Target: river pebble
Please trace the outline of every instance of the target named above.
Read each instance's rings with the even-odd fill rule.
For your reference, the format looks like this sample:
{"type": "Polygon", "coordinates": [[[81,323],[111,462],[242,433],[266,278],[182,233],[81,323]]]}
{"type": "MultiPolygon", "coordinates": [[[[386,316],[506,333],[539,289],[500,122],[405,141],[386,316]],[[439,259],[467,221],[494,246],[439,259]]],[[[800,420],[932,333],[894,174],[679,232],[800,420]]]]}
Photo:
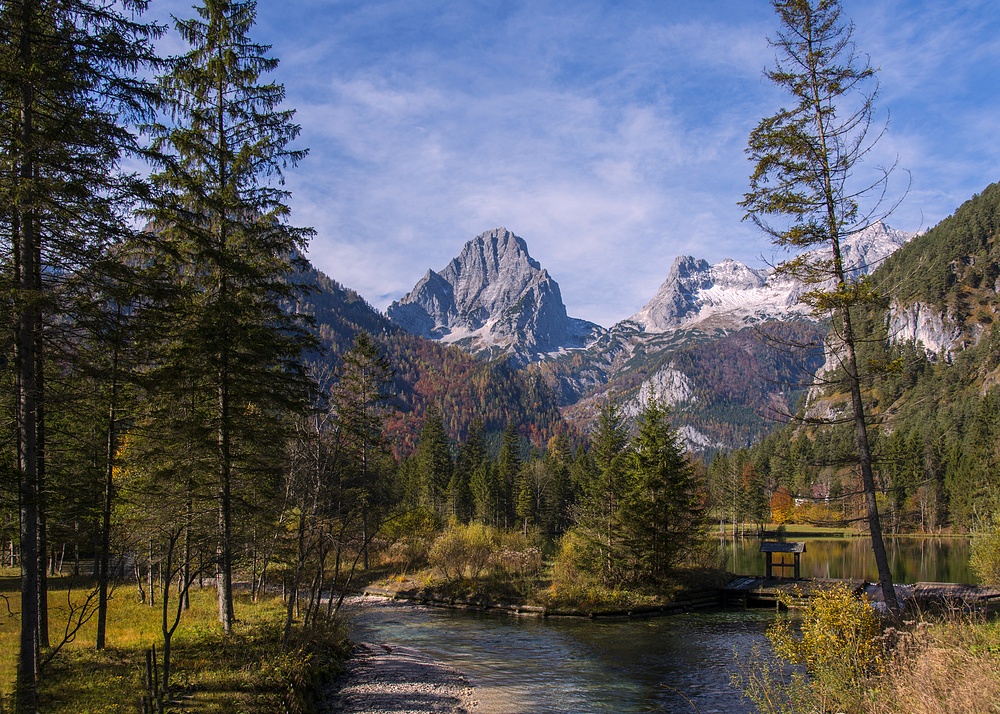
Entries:
{"type": "Polygon", "coordinates": [[[389,644],[361,644],[356,645],[354,655],[347,663],[345,674],[331,687],[325,710],[325,714],[471,714],[480,712],[471,684],[460,672],[411,648],[389,644]]]}

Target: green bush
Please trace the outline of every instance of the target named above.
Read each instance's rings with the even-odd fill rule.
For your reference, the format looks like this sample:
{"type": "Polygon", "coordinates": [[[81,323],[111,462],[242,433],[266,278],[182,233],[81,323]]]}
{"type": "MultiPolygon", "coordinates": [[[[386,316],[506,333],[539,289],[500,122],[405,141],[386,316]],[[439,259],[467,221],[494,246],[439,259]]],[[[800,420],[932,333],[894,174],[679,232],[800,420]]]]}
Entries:
{"type": "Polygon", "coordinates": [[[995,516],[988,525],[974,531],[971,544],[970,564],[978,580],[981,584],[1000,588],[1000,518],[995,516]]]}
{"type": "Polygon", "coordinates": [[[571,529],[562,536],[551,570],[551,584],[541,596],[544,603],[550,607],[587,611],[627,609],[634,606],[663,604],[662,592],[658,587],[654,593],[643,589],[623,587],[624,580],[617,583],[605,583],[601,575],[603,563],[601,549],[583,533],[576,529],[571,529]]]}

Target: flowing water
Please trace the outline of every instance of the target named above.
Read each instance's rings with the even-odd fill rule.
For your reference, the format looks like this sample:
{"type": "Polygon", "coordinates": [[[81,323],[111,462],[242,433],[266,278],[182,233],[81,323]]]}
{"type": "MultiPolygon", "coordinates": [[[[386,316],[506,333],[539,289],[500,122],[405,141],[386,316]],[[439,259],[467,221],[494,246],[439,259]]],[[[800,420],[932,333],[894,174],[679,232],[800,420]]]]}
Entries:
{"type": "Polygon", "coordinates": [[[740,714],[753,710],[729,681],[737,666],[737,654],[746,655],[755,643],[764,642],[764,631],[775,615],[768,611],[724,611],[632,620],[601,620],[524,618],[431,608],[380,601],[367,601],[350,607],[354,639],[411,646],[460,670],[470,678],[480,693],[500,692],[506,711],[522,714],[582,714],[590,712],[687,712],[740,714]]]}
{"type": "MultiPolygon", "coordinates": [[[[411,646],[467,674],[480,692],[500,692],[507,711],[522,714],[582,714],[590,712],[684,712],[740,714],[754,710],[730,684],[731,676],[755,644],[767,643],[764,633],[775,614],[768,610],[728,610],[632,620],[599,620],[521,618],[368,600],[352,602],[353,639],[411,646]]],[[[887,542],[895,578],[902,584],[921,581],[970,582],[967,539],[925,538],[894,538],[887,542]]],[[[867,539],[809,539],[802,561],[802,577],[877,579],[867,539]]],[[[728,542],[728,569],[743,575],[763,574],[764,564],[757,540],[728,542]]]]}

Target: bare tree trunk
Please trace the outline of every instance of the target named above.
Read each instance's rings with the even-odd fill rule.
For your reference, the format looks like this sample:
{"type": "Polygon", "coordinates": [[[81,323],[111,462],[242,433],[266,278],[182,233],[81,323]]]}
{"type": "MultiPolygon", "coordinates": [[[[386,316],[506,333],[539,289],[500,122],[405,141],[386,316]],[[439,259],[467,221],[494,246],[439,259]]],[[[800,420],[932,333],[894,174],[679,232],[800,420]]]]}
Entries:
{"type": "MultiPolygon", "coordinates": [[[[36,344],[34,352],[36,367],[35,378],[36,384],[36,478],[37,520],[37,556],[39,560],[37,589],[38,609],[38,643],[40,648],[49,648],[47,558],[48,550],[46,507],[45,442],[43,349],[42,334],[44,327],[43,319],[39,313],[36,334],[36,344]]],[[[34,281],[35,290],[41,293],[40,247],[36,240],[36,253],[34,263],[35,276],[34,281]]]]}
{"type": "Polygon", "coordinates": [[[890,612],[896,613],[900,611],[884,541],[877,501],[877,491],[872,466],[873,462],[868,435],[866,417],[857,367],[853,330],[849,311],[844,309],[844,334],[847,351],[847,367],[852,401],[855,435],[861,471],[867,518],[872,546],[885,603],[890,612]]]}
{"type": "Polygon", "coordinates": [[[147,583],[149,606],[151,607],[155,606],[154,584],[153,575],[153,541],[151,537],[148,542],[147,583]]]}
{"type": "MultiPolygon", "coordinates": [[[[97,618],[96,649],[101,650],[105,648],[109,582],[110,582],[110,541],[111,519],[114,491],[113,474],[117,448],[116,427],[116,413],[118,382],[117,378],[118,364],[118,341],[116,336],[112,357],[112,371],[110,404],[108,412],[107,435],[105,457],[104,488],[101,526],[98,581],[99,595],[97,618]]],[[[121,318],[121,311],[118,307],[118,317],[121,318]]]]}
{"type": "MultiPolygon", "coordinates": [[[[37,710],[38,636],[39,622],[38,599],[38,446],[36,360],[36,335],[41,323],[40,310],[35,300],[27,298],[26,303],[18,312],[15,346],[18,395],[17,404],[20,532],[21,593],[20,644],[17,672],[16,697],[16,711],[26,714],[37,710]]],[[[23,155],[19,157],[18,178],[23,187],[21,201],[14,210],[13,225],[15,268],[18,288],[26,298],[32,295],[35,285],[35,261],[38,237],[35,231],[32,194],[34,127],[33,109],[34,95],[30,80],[24,79],[20,87],[20,139],[23,155]]],[[[22,5],[21,23],[19,28],[19,60],[25,68],[33,63],[31,36],[33,3],[25,1],[22,5]]]]}

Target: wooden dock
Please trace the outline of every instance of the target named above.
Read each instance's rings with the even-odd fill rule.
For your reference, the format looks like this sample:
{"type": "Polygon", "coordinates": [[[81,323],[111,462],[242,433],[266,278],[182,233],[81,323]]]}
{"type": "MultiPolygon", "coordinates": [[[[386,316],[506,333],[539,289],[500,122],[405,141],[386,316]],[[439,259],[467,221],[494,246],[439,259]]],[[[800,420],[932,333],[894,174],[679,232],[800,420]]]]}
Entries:
{"type": "Polygon", "coordinates": [[[801,607],[818,590],[829,589],[838,585],[844,585],[854,594],[858,596],[865,590],[866,582],[862,580],[853,580],[809,578],[804,579],[744,576],[731,581],[722,591],[725,606],[762,607],[781,607],[783,602],[795,607],[801,607]]]}
{"type": "Polygon", "coordinates": [[[979,610],[996,611],[1000,606],[1000,590],[984,586],[951,583],[919,582],[911,586],[911,598],[920,608],[956,608],[966,610],[979,610]]]}
{"type": "MultiPolygon", "coordinates": [[[[803,607],[816,591],[842,584],[858,597],[866,593],[875,603],[881,599],[880,588],[863,580],[843,579],[804,579],[743,576],[735,579],[722,589],[722,601],[725,606],[760,607],[780,607],[784,604],[793,607],[803,607]]],[[[897,585],[897,594],[903,602],[912,603],[922,609],[945,608],[995,611],[1000,610],[1000,590],[983,586],[951,583],[921,582],[911,585],[897,585]]]]}

